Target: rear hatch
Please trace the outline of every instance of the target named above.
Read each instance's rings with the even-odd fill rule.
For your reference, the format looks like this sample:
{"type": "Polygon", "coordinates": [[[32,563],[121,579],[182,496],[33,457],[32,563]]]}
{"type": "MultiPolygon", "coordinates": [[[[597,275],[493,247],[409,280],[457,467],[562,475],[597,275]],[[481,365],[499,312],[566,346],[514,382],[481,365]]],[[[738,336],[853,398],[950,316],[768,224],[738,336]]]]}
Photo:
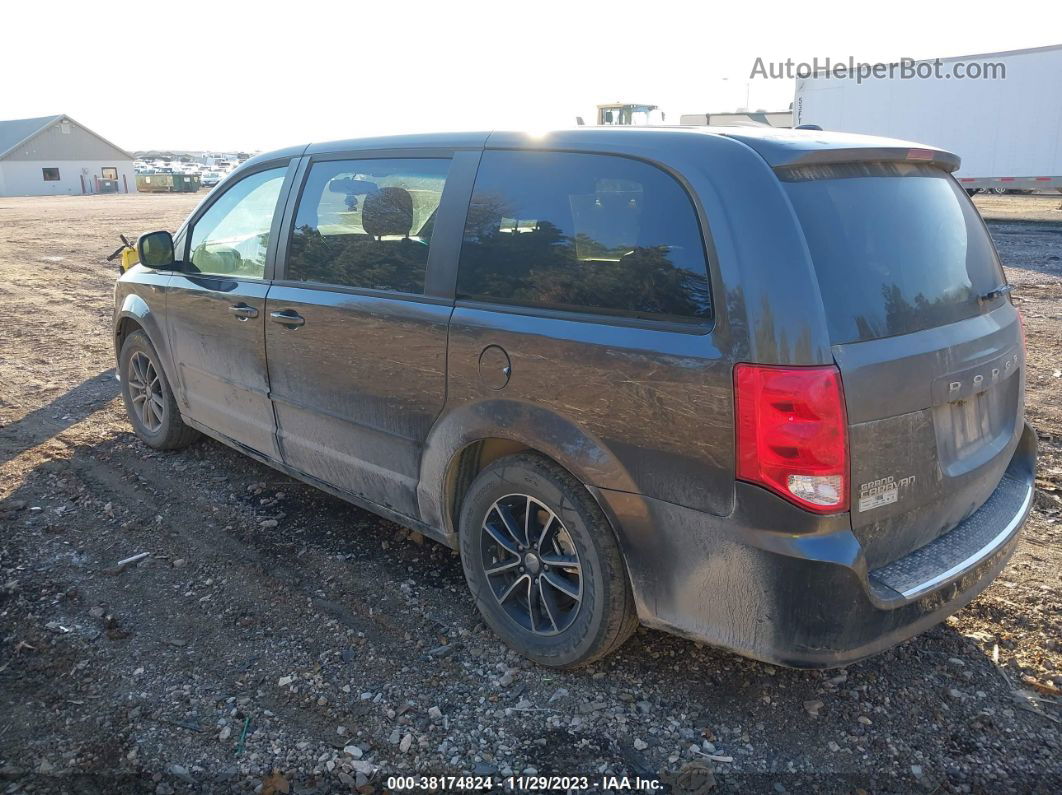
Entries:
{"type": "Polygon", "coordinates": [[[895,560],[947,532],[981,506],[996,488],[1016,448],[1022,428],[1024,376],[1023,346],[1019,318],[1007,295],[1004,276],[988,233],[975,208],[947,171],[927,162],[871,161],[783,167],[776,169],[801,223],[816,272],[836,362],[841,372],[849,422],[852,528],[863,544],[871,570],[895,560]]]}

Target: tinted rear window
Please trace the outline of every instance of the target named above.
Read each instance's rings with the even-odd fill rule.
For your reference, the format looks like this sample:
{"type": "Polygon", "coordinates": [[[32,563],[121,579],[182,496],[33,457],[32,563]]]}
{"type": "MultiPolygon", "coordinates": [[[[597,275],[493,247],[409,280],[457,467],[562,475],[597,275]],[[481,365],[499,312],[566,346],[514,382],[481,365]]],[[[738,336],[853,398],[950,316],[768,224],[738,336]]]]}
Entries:
{"type": "Polygon", "coordinates": [[[298,207],[286,264],[286,279],[368,289],[418,294],[423,293],[429,248],[435,217],[449,165],[449,160],[417,159],[361,159],[317,162],[311,167],[298,207]]]}
{"type": "Polygon", "coordinates": [[[1003,284],[1003,276],[986,230],[967,196],[947,173],[925,164],[894,163],[865,163],[794,168],[779,172],[802,225],[816,271],[832,341],[836,344],[905,334],[965,319],[980,313],[978,297],[1003,284]]]}
{"type": "Polygon", "coordinates": [[[480,165],[466,223],[457,287],[459,297],[507,304],[662,319],[706,321],[711,317],[707,267],[699,223],[691,199],[673,177],[656,167],[627,158],[604,155],[545,152],[486,151],[480,165]]]}

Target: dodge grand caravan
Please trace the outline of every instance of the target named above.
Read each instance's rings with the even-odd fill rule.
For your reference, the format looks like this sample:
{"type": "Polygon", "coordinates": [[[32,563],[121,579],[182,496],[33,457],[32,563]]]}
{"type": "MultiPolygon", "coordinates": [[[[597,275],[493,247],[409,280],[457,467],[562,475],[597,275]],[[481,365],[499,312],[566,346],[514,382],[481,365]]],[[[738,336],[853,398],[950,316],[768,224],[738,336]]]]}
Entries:
{"type": "Polygon", "coordinates": [[[113,327],[124,399],[136,434],[155,449],[180,448],[203,432],[269,465],[458,549],[469,587],[485,622],[506,642],[536,662],[563,668],[585,663],[617,649],[640,622],[785,666],[837,666],[874,654],[941,621],[985,589],[1010,557],[1032,500],[1036,436],[1023,421],[1024,337],[995,249],[975,209],[951,175],[959,159],[947,152],[899,141],[807,131],[587,128],[547,134],[435,134],[308,145],[257,156],[225,179],[176,231],[143,235],[137,264],[117,280],[113,327]]]}

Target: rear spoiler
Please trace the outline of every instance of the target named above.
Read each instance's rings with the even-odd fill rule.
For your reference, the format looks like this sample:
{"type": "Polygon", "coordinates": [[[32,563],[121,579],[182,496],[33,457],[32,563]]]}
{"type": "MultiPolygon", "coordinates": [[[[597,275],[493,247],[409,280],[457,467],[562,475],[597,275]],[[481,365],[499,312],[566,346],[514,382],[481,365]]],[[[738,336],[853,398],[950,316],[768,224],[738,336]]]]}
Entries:
{"type": "Polygon", "coordinates": [[[784,169],[807,166],[843,164],[865,162],[904,162],[931,165],[953,173],[959,168],[961,161],[958,155],[942,150],[914,147],[871,147],[869,148],[837,148],[810,150],[799,152],[792,152],[793,156],[785,163],[771,163],[775,169],[784,169]]]}
{"type": "Polygon", "coordinates": [[[757,152],[773,169],[866,162],[903,162],[930,165],[951,172],[958,169],[961,161],[959,156],[947,151],[917,143],[889,138],[803,129],[780,129],[768,130],[733,128],[717,133],[742,142],[757,152]]]}

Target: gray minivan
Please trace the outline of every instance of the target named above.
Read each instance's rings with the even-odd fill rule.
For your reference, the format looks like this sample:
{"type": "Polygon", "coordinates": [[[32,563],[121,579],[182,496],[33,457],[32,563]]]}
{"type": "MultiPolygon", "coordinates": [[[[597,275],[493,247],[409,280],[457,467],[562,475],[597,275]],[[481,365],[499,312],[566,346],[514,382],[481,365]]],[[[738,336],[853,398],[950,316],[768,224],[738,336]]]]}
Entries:
{"type": "Polygon", "coordinates": [[[975,208],[951,175],[959,159],[944,151],[899,141],[812,131],[723,128],[583,128],[549,133],[430,134],[313,144],[257,156],[227,177],[176,231],[143,235],[138,244],[140,262],[117,280],[114,331],[124,398],[135,432],[155,449],[182,448],[203,432],[254,458],[459,550],[470,589],[486,623],[511,646],[538,663],[561,667],[583,664],[618,648],[641,623],[786,666],[837,666],[874,654],[942,620],[983,591],[1010,558],[1032,501],[1036,436],[1023,420],[1024,336],[995,249],[975,208]]]}

